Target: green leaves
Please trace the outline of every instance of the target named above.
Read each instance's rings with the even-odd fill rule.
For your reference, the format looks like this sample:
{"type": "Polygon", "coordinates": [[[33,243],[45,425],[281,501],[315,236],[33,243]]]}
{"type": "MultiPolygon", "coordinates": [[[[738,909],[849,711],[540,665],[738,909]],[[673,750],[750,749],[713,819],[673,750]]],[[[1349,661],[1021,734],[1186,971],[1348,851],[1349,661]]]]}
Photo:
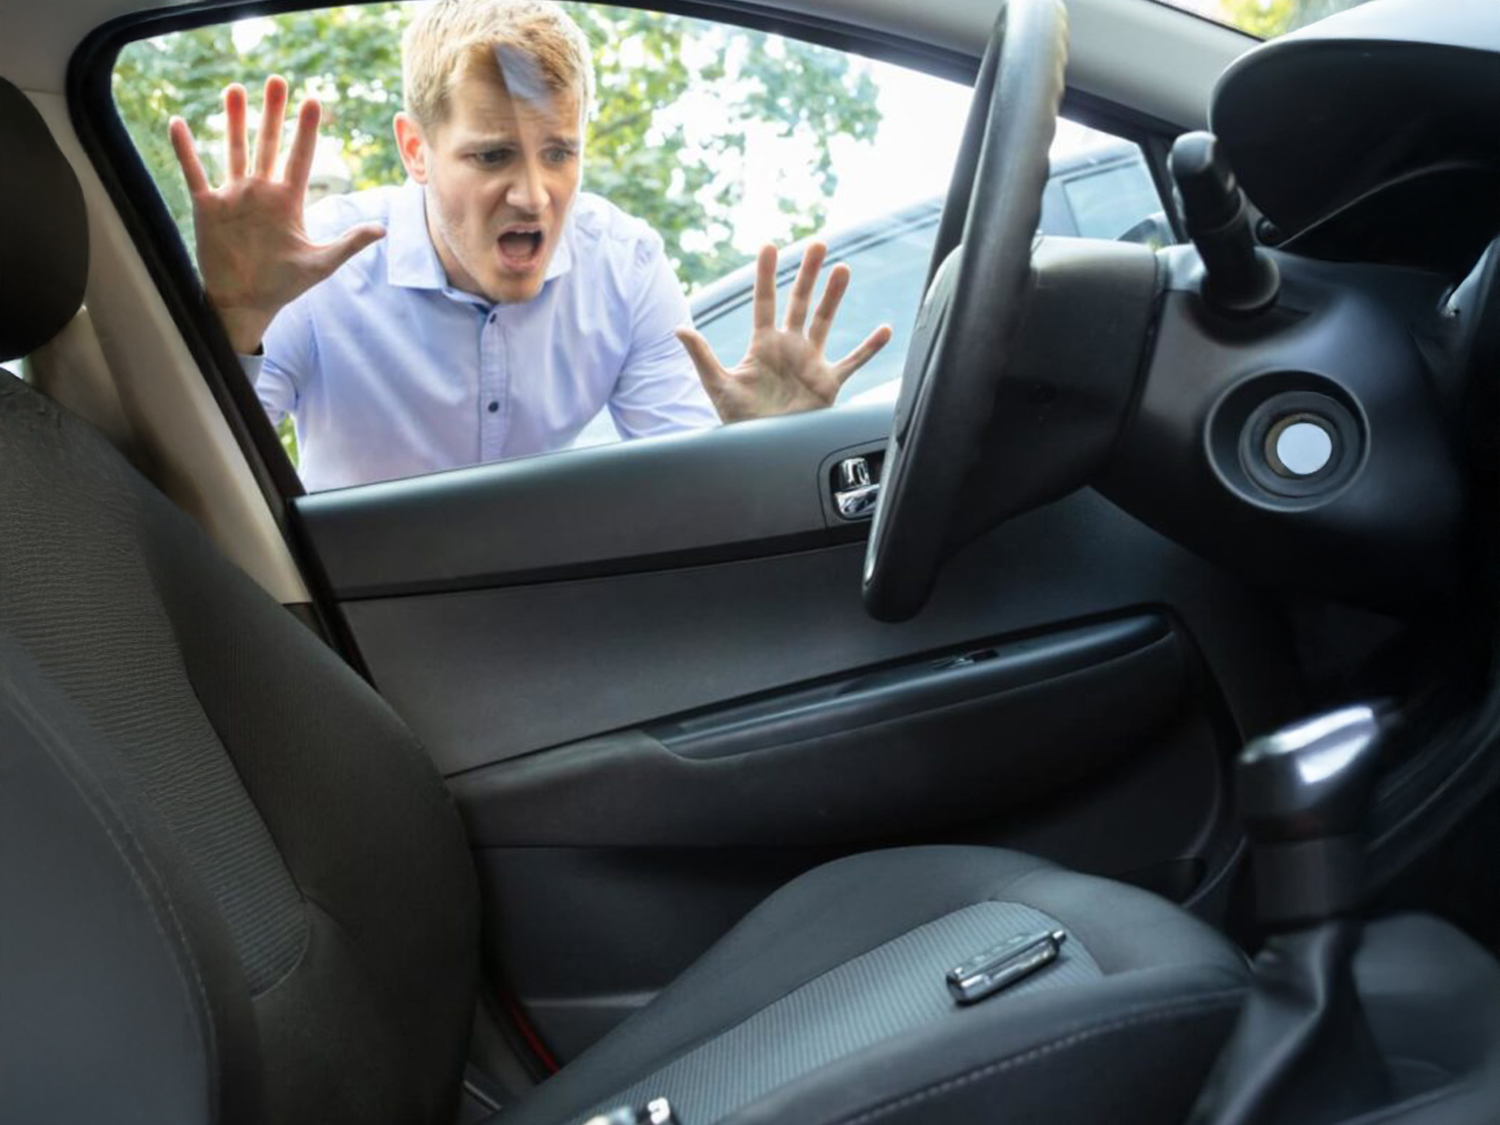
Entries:
{"type": "MultiPolygon", "coordinates": [[[[649,223],[660,233],[686,287],[712,279],[750,259],[736,245],[731,216],[753,178],[771,184],[780,227],[741,233],[758,242],[802,237],[822,225],[826,199],[836,185],[833,143],[840,137],[869,142],[880,126],[875,84],[865,63],[837,52],[744,29],[633,9],[564,3],[592,44],[598,89],[586,150],[584,185],[649,223]],[[783,169],[748,164],[770,136],[794,139],[807,160],[789,175],[783,169]]],[[[120,114],[191,248],[191,208],[165,132],[173,113],[188,119],[202,145],[213,140],[223,86],[239,80],[255,91],[270,72],[288,77],[294,104],[312,93],[324,103],[324,133],[347,165],[354,190],[401,181],[404,175],[391,131],[391,118],[401,107],[399,38],[412,9],[402,4],[380,3],[282,15],[181,32],[127,46],[116,67],[112,85],[120,114]]],[[[210,146],[203,159],[211,177],[219,175],[219,153],[210,146]]]]}
{"type": "Polygon", "coordinates": [[[1342,10],[1356,6],[1365,0],[1220,0],[1223,20],[1244,31],[1263,38],[1271,38],[1299,28],[1342,10]]]}

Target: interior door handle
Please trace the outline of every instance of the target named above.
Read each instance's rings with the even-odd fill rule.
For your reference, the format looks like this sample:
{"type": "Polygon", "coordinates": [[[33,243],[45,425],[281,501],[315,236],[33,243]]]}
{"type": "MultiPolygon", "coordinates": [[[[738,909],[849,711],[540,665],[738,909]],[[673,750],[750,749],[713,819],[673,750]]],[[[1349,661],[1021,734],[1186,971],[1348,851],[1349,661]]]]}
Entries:
{"type": "Polygon", "coordinates": [[[880,484],[873,480],[869,461],[865,456],[846,458],[839,463],[837,470],[837,485],[833,494],[838,513],[845,519],[867,518],[872,515],[878,499],[880,484]]]}

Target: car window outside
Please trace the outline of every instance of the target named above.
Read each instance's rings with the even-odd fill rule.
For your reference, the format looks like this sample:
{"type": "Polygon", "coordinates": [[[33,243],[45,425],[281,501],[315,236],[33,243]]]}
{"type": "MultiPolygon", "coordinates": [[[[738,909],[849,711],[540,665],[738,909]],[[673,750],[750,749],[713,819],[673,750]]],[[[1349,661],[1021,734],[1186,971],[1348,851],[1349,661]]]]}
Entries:
{"type": "MultiPolygon", "coordinates": [[[[887,224],[885,217],[863,226],[869,232],[847,249],[834,244],[835,259],[851,263],[857,281],[844,300],[844,320],[835,325],[829,339],[828,352],[841,355],[856,346],[862,325],[890,321],[894,330],[893,341],[850,379],[839,394],[840,404],[860,400],[866,393],[901,379],[909,329],[922,293],[935,235],[939,204],[934,202],[905,210],[902,217],[887,224]]],[[[720,355],[740,355],[747,349],[751,276],[738,270],[717,285],[705,288],[694,302],[695,323],[720,355]]],[[[580,436],[579,445],[614,440],[612,431],[603,424],[608,419],[596,419],[580,436]]],[[[794,280],[795,269],[784,267],[777,283],[782,303],[794,280]]]]}
{"type": "Polygon", "coordinates": [[[1089,238],[1118,239],[1162,207],[1160,197],[1143,159],[1135,159],[1096,171],[1083,173],[1063,180],[1063,189],[1080,236],[1089,238]]]}
{"type": "MultiPolygon", "coordinates": [[[[845,355],[884,322],[895,337],[848,380],[838,402],[884,392],[899,375],[944,191],[969,103],[967,87],[901,68],[765,33],[640,10],[569,2],[562,6],[587,37],[596,79],[596,107],[583,139],[582,187],[644,223],[661,238],[666,263],[709,347],[726,368],[739,361],[749,337],[753,256],[764,242],[782,246],[777,317],[785,307],[802,249],[813,235],[832,240],[831,262],[846,261],[854,273],[825,350],[832,359],[845,355]]],[[[122,50],[113,79],[117,107],[190,251],[195,249],[192,204],[165,128],[174,114],[190,122],[207,179],[216,185],[224,175],[226,115],[221,91],[233,80],[250,87],[249,134],[254,146],[260,81],[268,72],[287,75],[293,107],[307,93],[323,102],[323,123],[306,182],[306,202],[334,198],[309,212],[309,220],[373,190],[392,190],[408,178],[390,126],[401,104],[401,34],[426,5],[386,3],[247,19],[137,42],[122,50]]],[[[341,413],[302,384],[277,430],[310,489],[309,442],[344,424],[367,449],[417,429],[423,418],[395,393],[382,414],[370,405],[410,373],[359,397],[358,410],[341,413]]],[[[524,454],[618,439],[630,425],[647,434],[686,425],[680,418],[642,427],[619,395],[594,387],[570,398],[524,454]]],[[[444,399],[442,410],[471,410],[460,426],[463,448],[443,451],[444,467],[513,455],[485,438],[469,439],[512,413],[481,390],[456,406],[444,399]]],[[[657,351],[687,392],[704,398],[693,367],[672,340],[662,340],[657,351]]],[[[1105,136],[1064,122],[1053,161],[1098,148],[1105,136]]],[[[430,470],[393,459],[336,483],[356,483],[430,470]]],[[[343,338],[374,330],[350,310],[330,334],[343,338]]],[[[705,401],[691,425],[717,422],[705,401]]],[[[416,376],[436,382],[447,376],[434,364],[416,376]]],[[[293,140],[290,124],[283,132],[282,159],[293,140]]],[[[311,292],[337,284],[343,271],[311,292]]]]}
{"type": "MultiPolygon", "coordinates": [[[[597,78],[597,107],[587,132],[583,187],[643,221],[662,238],[670,267],[685,293],[692,294],[748,262],[763,242],[786,245],[833,226],[847,225],[938,193],[946,182],[966,110],[967,90],[959,85],[777,36],[651,12],[574,3],[563,6],[588,37],[597,78]]],[[[134,43],[123,50],[113,79],[117,106],[188,247],[195,251],[191,203],[165,130],[174,113],[189,121],[210,184],[223,177],[226,119],[220,92],[230,80],[252,87],[269,71],[288,75],[293,106],[308,92],[324,104],[324,124],[308,180],[308,198],[402,183],[406,173],[389,135],[391,115],[400,107],[401,32],[425,5],[377,4],[244,20],[134,43]]],[[[862,339],[876,324],[852,322],[871,313],[857,277],[838,325],[840,346],[850,335],[862,339]]],[[[297,412],[279,427],[290,456],[307,462],[307,419],[297,412]]],[[[605,396],[565,434],[570,440],[596,412],[622,419],[618,403],[605,396]]],[[[258,108],[253,93],[248,114],[252,147],[258,108]]],[[[468,461],[487,459],[472,449],[468,461]]]]}
{"type": "MultiPolygon", "coordinates": [[[[920,302],[942,206],[941,195],[912,206],[905,206],[827,235],[831,261],[847,261],[860,281],[845,300],[848,321],[835,327],[828,346],[834,354],[856,343],[857,327],[872,320],[888,320],[895,328],[892,343],[849,380],[838,398],[841,404],[894,399],[903,370],[907,340],[920,302]]],[[[1040,234],[1149,241],[1169,229],[1158,192],[1139,146],[1073,122],[1062,121],[1052,156],[1052,174],[1043,208],[1040,234]],[[1063,205],[1053,202],[1058,192],[1063,205]]],[[[740,355],[748,344],[752,270],[742,269],[699,291],[693,301],[694,322],[720,354],[740,355]]],[[[580,435],[575,445],[602,444],[616,439],[607,417],[600,415],[580,435]]],[[[793,284],[797,249],[792,249],[777,281],[783,298],[793,284]]]]}
{"type": "Polygon", "coordinates": [[[1269,39],[1300,28],[1325,17],[1369,1],[1367,0],[1156,0],[1216,21],[1258,37],[1269,39]]]}

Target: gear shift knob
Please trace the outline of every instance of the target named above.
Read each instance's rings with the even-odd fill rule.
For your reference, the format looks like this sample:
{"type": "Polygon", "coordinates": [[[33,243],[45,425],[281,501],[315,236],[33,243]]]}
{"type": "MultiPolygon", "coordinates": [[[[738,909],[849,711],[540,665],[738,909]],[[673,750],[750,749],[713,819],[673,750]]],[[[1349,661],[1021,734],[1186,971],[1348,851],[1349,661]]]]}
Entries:
{"type": "Polygon", "coordinates": [[[1315,716],[1250,742],[1241,753],[1238,765],[1239,806],[1248,833],[1256,843],[1288,842],[1352,834],[1361,829],[1373,789],[1380,743],[1385,726],[1372,706],[1360,705],[1315,716]]]}
{"type": "Polygon", "coordinates": [[[1242,820],[1253,847],[1261,920],[1271,929],[1313,924],[1351,912],[1360,902],[1364,844],[1362,829],[1374,790],[1381,743],[1388,724],[1372,706],[1361,705],[1323,714],[1252,741],[1240,754],[1236,779],[1242,820]]]}
{"type": "Polygon", "coordinates": [[[1391,723],[1379,707],[1356,706],[1319,715],[1249,743],[1239,758],[1236,776],[1240,808],[1251,844],[1261,920],[1270,934],[1255,963],[1255,976],[1235,1033],[1190,1120],[1191,1125],[1310,1125],[1372,1119],[1373,1110],[1392,1105],[1396,1096],[1386,1059],[1373,1036],[1352,966],[1362,931],[1354,912],[1361,905],[1365,819],[1374,793],[1381,744],[1391,723]]]}

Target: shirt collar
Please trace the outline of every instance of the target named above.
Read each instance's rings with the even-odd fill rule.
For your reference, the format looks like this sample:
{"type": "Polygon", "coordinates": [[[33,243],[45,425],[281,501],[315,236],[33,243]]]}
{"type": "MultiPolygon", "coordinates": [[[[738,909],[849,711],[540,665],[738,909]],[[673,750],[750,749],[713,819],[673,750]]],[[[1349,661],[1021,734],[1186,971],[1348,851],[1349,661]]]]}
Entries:
{"type": "MultiPolygon", "coordinates": [[[[386,239],[387,259],[387,281],[394,287],[441,290],[447,288],[446,276],[428,230],[425,211],[425,193],[422,185],[409,179],[398,192],[390,210],[386,239]]],[[[560,241],[551,258],[545,276],[548,281],[569,271],[572,267],[573,215],[570,210],[560,241]]]]}
{"type": "Polygon", "coordinates": [[[428,232],[425,214],[425,197],[422,185],[408,179],[396,194],[390,211],[386,238],[387,258],[387,280],[393,286],[420,289],[443,289],[446,284],[445,274],[428,232]]]}

